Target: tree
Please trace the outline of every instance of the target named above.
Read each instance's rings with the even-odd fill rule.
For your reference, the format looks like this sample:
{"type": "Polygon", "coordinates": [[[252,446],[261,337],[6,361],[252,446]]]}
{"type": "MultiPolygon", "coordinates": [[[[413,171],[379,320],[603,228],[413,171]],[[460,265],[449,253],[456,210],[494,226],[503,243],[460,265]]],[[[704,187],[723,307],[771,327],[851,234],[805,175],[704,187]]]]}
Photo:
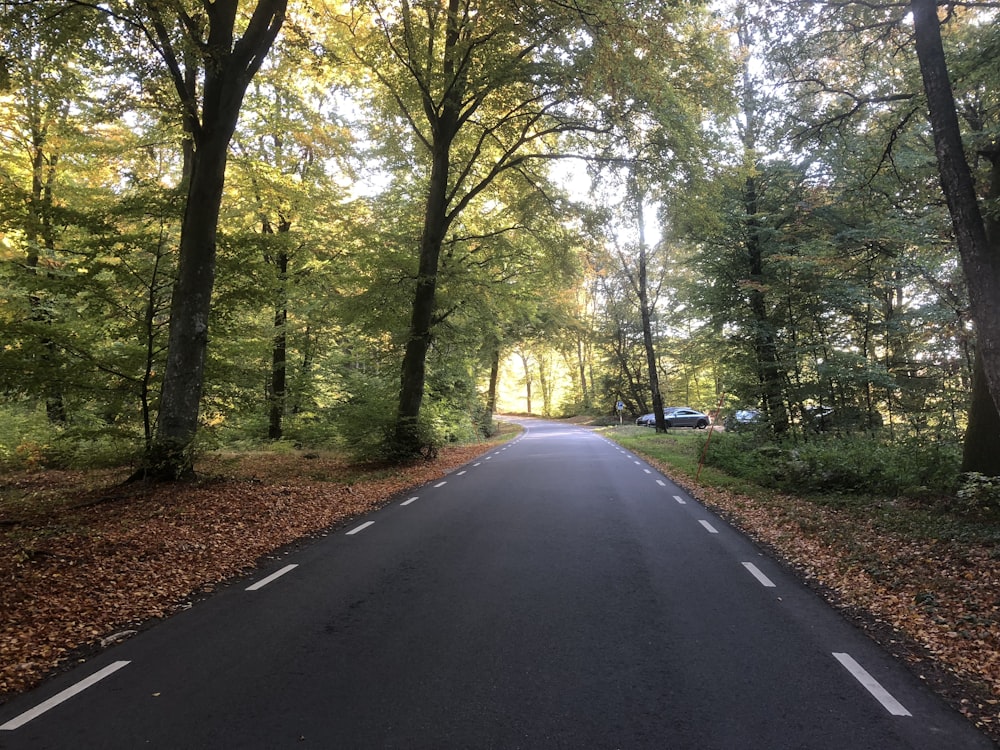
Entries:
{"type": "Polygon", "coordinates": [[[190,449],[197,430],[200,401],[203,389],[209,318],[215,273],[216,240],[229,146],[236,127],[247,86],[259,70],[284,21],[287,0],[257,0],[240,37],[236,33],[240,9],[238,0],[217,0],[192,13],[180,4],[149,2],[142,6],[146,16],[121,16],[141,29],[165,65],[180,103],[191,146],[186,202],[181,228],[177,278],[172,297],[168,349],[155,436],[140,474],[146,478],[171,479],[186,476],[194,470],[190,449]]]}
{"type": "MultiPolygon", "coordinates": [[[[989,232],[981,211],[973,176],[968,164],[941,34],[937,0],[911,0],[916,47],[933,132],[942,189],[947,201],[969,294],[977,332],[976,395],[973,401],[973,410],[987,408],[981,386],[987,385],[994,407],[994,414],[989,416],[973,415],[969,427],[992,434],[994,445],[1000,425],[1000,348],[1000,220],[991,212],[989,232]]],[[[986,456],[977,449],[973,451],[967,447],[964,469],[1000,474],[1000,455],[986,456]]],[[[992,199],[1000,197],[1000,143],[995,139],[980,151],[991,163],[992,199]]]]}
{"type": "Polygon", "coordinates": [[[663,412],[663,402],[658,373],[658,360],[653,332],[653,319],[660,283],[654,284],[652,290],[649,279],[648,246],[647,248],[645,212],[646,191],[640,187],[639,178],[633,170],[627,177],[627,205],[632,209],[637,233],[636,256],[634,268],[623,252],[619,251],[619,258],[637,301],[642,333],[642,342],[645,355],[646,369],[656,432],[666,432],[666,424],[663,412]]]}
{"type": "Polygon", "coordinates": [[[70,7],[59,25],[48,22],[38,8],[17,5],[4,9],[0,21],[3,32],[0,48],[6,74],[0,91],[14,94],[2,107],[4,154],[0,169],[4,185],[4,224],[22,239],[18,244],[24,250],[23,269],[30,278],[24,280],[30,309],[29,316],[38,334],[38,348],[32,348],[36,366],[34,377],[45,392],[46,412],[51,423],[65,424],[68,418],[64,397],[64,364],[53,334],[57,322],[58,294],[52,286],[60,263],[61,227],[70,222],[60,215],[63,160],[80,142],[81,116],[77,110],[85,108],[90,91],[81,69],[93,68],[95,54],[92,45],[76,43],[79,34],[97,34],[88,14],[70,7]],[[57,76],[50,74],[55,67],[63,71],[57,76]]]}
{"type": "Polygon", "coordinates": [[[461,214],[505,173],[521,174],[524,188],[531,190],[540,177],[531,173],[530,159],[546,151],[546,143],[561,133],[587,127],[569,108],[578,71],[569,73],[580,57],[571,51],[583,41],[576,31],[589,22],[588,13],[560,7],[474,0],[424,0],[415,4],[360,2],[370,25],[355,24],[357,59],[371,72],[413,134],[420,150],[418,160],[427,177],[417,269],[408,334],[402,363],[395,440],[399,455],[412,455],[422,448],[419,419],[426,377],[426,363],[435,325],[441,321],[436,306],[441,247],[461,214]]]}

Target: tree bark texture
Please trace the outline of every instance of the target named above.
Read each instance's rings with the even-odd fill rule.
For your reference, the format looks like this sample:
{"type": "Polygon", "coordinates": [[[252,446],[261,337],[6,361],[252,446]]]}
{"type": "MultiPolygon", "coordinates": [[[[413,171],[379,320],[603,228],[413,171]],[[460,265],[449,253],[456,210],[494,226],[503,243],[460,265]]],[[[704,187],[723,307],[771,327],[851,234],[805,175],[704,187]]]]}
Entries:
{"type": "MultiPolygon", "coordinates": [[[[749,294],[749,305],[752,322],[752,343],[760,388],[761,405],[772,430],[778,435],[784,434],[789,428],[788,414],[782,397],[786,375],[781,364],[775,335],[768,312],[764,288],[764,250],[759,219],[759,188],[757,178],[750,173],[744,183],[743,196],[745,216],[746,246],[750,285],[749,294]]],[[[743,63],[743,91],[742,104],[745,120],[743,143],[747,157],[755,169],[758,161],[756,144],[758,120],[756,105],[756,86],[747,63],[743,63]]],[[[741,20],[739,34],[741,45],[747,50],[752,43],[747,25],[741,20]]]]}
{"type": "Polygon", "coordinates": [[[419,418],[426,377],[426,359],[431,343],[440,252],[447,227],[447,191],[450,162],[450,140],[445,144],[435,144],[420,250],[418,275],[414,293],[409,331],[401,371],[400,392],[396,428],[396,450],[402,454],[416,454],[423,448],[419,425],[419,418]]]}
{"type": "Polygon", "coordinates": [[[172,295],[167,357],[154,442],[151,451],[150,472],[158,478],[180,478],[194,470],[189,448],[197,430],[199,409],[204,381],[204,369],[208,340],[208,321],[215,275],[217,226],[221,203],[229,138],[217,138],[214,143],[202,142],[196,153],[182,226],[177,277],[172,295]]]}
{"type": "Polygon", "coordinates": [[[519,352],[519,355],[522,361],[524,372],[526,392],[526,409],[529,416],[532,412],[532,376],[530,364],[528,356],[523,353],[519,352]]]}
{"type": "Polygon", "coordinates": [[[969,411],[968,424],[964,442],[961,468],[963,472],[976,472],[989,476],[1000,476],[1000,414],[995,407],[993,400],[986,383],[981,356],[977,353],[974,367],[972,395],[969,411]]]}

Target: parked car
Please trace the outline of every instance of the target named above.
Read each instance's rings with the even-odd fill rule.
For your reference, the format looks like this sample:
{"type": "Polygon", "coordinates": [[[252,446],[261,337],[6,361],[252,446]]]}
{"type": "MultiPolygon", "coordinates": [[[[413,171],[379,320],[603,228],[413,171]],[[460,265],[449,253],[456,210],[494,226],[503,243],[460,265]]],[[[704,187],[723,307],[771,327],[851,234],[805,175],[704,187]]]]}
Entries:
{"type": "Polygon", "coordinates": [[[747,408],[738,410],[728,415],[725,420],[724,424],[726,431],[737,431],[741,429],[747,429],[755,425],[760,424],[763,420],[763,414],[759,409],[747,408]]]}
{"type": "Polygon", "coordinates": [[[699,429],[703,429],[709,426],[710,420],[708,416],[702,412],[685,407],[674,409],[669,415],[665,415],[666,428],[677,427],[689,427],[699,429]]]}
{"type": "Polygon", "coordinates": [[[860,408],[851,406],[839,409],[823,405],[805,407],[805,419],[809,427],[816,432],[825,432],[830,431],[849,432],[880,429],[883,425],[883,417],[878,411],[869,412],[860,408]]]}
{"type": "MultiPolygon", "coordinates": [[[[655,427],[655,413],[651,412],[638,417],[635,421],[636,426],[642,426],[655,427]]],[[[666,419],[668,415],[679,407],[663,407],[664,418],[666,419]]]]}
{"type": "MultiPolygon", "coordinates": [[[[710,423],[708,416],[701,412],[687,407],[664,407],[663,412],[665,425],[668,429],[674,427],[688,427],[700,429],[706,428],[710,423]]],[[[636,425],[655,427],[655,413],[648,413],[636,419],[636,425]]]]}

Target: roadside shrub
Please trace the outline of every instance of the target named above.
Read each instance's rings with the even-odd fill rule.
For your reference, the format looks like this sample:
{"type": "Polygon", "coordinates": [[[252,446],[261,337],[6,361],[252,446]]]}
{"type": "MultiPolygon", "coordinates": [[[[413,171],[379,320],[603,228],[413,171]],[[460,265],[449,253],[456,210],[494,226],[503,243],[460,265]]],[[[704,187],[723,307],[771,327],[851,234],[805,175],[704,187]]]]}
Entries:
{"type": "Polygon", "coordinates": [[[959,447],[934,441],[887,443],[867,436],[832,437],[799,443],[765,442],[758,434],[721,435],[710,443],[706,462],[723,471],[763,486],[790,491],[820,493],[866,493],[896,496],[918,488],[923,491],[946,492],[951,490],[959,465],[959,447]]]}
{"type": "Polygon", "coordinates": [[[472,419],[478,438],[490,438],[498,432],[498,424],[494,421],[492,412],[488,408],[485,402],[480,399],[473,405],[472,419]]]}
{"type": "Polygon", "coordinates": [[[713,436],[706,459],[706,464],[719,469],[730,475],[742,478],[762,486],[776,486],[783,469],[784,451],[778,446],[764,443],[751,433],[732,433],[713,436]]]}
{"type": "Polygon", "coordinates": [[[968,472],[961,475],[955,508],[958,512],[970,515],[993,515],[1000,514],[1000,477],[987,476],[977,472],[968,472]]]}
{"type": "Polygon", "coordinates": [[[395,406],[392,402],[391,394],[374,389],[360,392],[334,409],[332,415],[336,424],[340,447],[347,451],[354,459],[367,461],[386,459],[388,446],[392,436],[394,425],[395,406]]]}
{"type": "Polygon", "coordinates": [[[32,468],[44,464],[51,441],[58,430],[47,423],[44,410],[16,405],[0,406],[0,466],[12,469],[32,468]]]}
{"type": "Polygon", "coordinates": [[[49,449],[46,463],[50,466],[81,469],[105,468],[132,464],[137,461],[142,449],[141,437],[133,435],[124,435],[114,431],[109,431],[102,434],[85,431],[81,433],[74,431],[66,431],[58,436],[49,449]]]}
{"type": "Polygon", "coordinates": [[[49,423],[42,409],[22,409],[15,405],[0,406],[0,467],[10,469],[58,468],[84,469],[117,466],[133,462],[142,449],[142,436],[126,426],[111,424],[96,416],[83,411],[77,411],[69,423],[57,425],[49,423]]]}

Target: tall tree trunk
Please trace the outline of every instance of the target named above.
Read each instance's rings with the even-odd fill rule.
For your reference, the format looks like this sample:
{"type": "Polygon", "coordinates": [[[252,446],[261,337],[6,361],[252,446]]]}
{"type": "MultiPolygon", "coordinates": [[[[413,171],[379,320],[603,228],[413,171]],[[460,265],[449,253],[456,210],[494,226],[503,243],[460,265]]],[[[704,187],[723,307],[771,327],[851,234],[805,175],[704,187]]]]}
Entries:
{"type": "MultiPolygon", "coordinates": [[[[790,424],[783,396],[783,387],[786,375],[781,365],[774,331],[769,317],[763,284],[764,264],[764,250],[759,217],[759,188],[757,179],[752,172],[745,178],[743,194],[745,216],[746,244],[750,286],[749,304],[753,325],[751,335],[761,393],[761,404],[772,429],[779,435],[786,433],[790,424]]],[[[743,109],[745,121],[743,143],[748,168],[755,171],[757,167],[757,148],[756,144],[758,121],[756,87],[747,62],[743,63],[743,109]]],[[[741,45],[748,50],[752,44],[748,29],[742,18],[739,33],[741,45]]]]}
{"type": "MultiPolygon", "coordinates": [[[[284,246],[280,246],[272,259],[277,272],[278,291],[274,311],[274,334],[272,340],[272,358],[270,378],[267,395],[268,407],[268,439],[273,440],[280,440],[283,435],[283,419],[286,405],[287,375],[287,362],[288,272],[289,256],[284,246]]],[[[278,228],[279,235],[288,233],[291,224],[283,218],[278,228]]],[[[265,231],[270,230],[270,224],[265,221],[265,231]]]]}
{"type": "Polygon", "coordinates": [[[285,409],[287,370],[286,363],[287,341],[286,331],[287,317],[287,306],[280,306],[275,310],[274,321],[274,335],[272,343],[272,361],[271,376],[268,391],[269,414],[268,423],[268,440],[280,440],[283,435],[283,418],[285,409]]]}
{"type": "Polygon", "coordinates": [[[542,395],[543,408],[542,409],[542,415],[546,417],[551,416],[552,410],[552,391],[550,379],[548,376],[548,372],[550,365],[545,354],[538,357],[538,365],[539,383],[542,395]]]}
{"type": "Polygon", "coordinates": [[[447,189],[450,164],[450,143],[436,145],[426,203],[417,279],[414,293],[409,331],[402,366],[396,426],[396,451],[401,455],[414,455],[423,448],[419,425],[419,416],[423,398],[426,375],[426,359],[432,339],[432,330],[440,252],[447,226],[447,189]]]}
{"type": "MultiPolygon", "coordinates": [[[[977,359],[981,360],[983,374],[995,407],[1000,410],[1000,237],[989,238],[979,205],[972,174],[965,155],[956,107],[943,48],[936,0],[911,0],[917,55],[921,70],[935,144],[941,184],[948,205],[963,270],[968,287],[977,336],[977,359]]],[[[995,165],[999,158],[995,150],[990,156],[995,165]]]]}
{"type": "Polygon", "coordinates": [[[487,407],[491,415],[496,413],[497,393],[499,377],[500,361],[500,352],[499,343],[491,350],[491,362],[487,400],[487,407]]]}
{"type": "Polygon", "coordinates": [[[182,478],[193,473],[193,458],[189,450],[197,431],[200,402],[204,383],[204,369],[208,340],[208,323],[215,272],[217,226],[221,203],[230,131],[228,135],[213,142],[202,142],[196,153],[182,226],[177,278],[172,297],[167,358],[155,434],[145,474],[158,479],[182,478]]]}
{"type": "MultiPolygon", "coordinates": [[[[972,394],[968,415],[968,422],[964,439],[962,472],[976,472],[991,476],[1000,476],[1000,411],[990,392],[980,348],[977,347],[974,356],[972,394]]],[[[989,190],[986,201],[988,205],[997,205],[1000,201],[1000,153],[995,149],[986,155],[990,162],[989,190]]],[[[994,212],[988,212],[984,218],[987,239],[993,255],[1000,255],[1000,217],[994,212]]]]}
{"type": "Polygon", "coordinates": [[[643,340],[656,432],[666,432],[666,423],[663,413],[663,406],[659,383],[657,361],[652,331],[652,313],[648,290],[647,254],[645,234],[643,202],[644,196],[638,188],[637,180],[633,177],[631,181],[637,221],[639,253],[637,276],[635,283],[638,296],[643,334],[643,340]]]}
{"type": "Polygon", "coordinates": [[[583,337],[577,336],[576,346],[577,352],[577,364],[578,366],[583,404],[584,409],[589,410],[592,405],[591,393],[588,387],[583,337]]]}
{"type": "Polygon", "coordinates": [[[526,404],[527,412],[530,416],[532,412],[532,376],[529,359],[527,355],[520,351],[518,353],[523,365],[526,393],[526,404]]]}
{"type": "Polygon", "coordinates": [[[174,43],[162,14],[169,4],[145,3],[151,18],[151,29],[184,108],[185,124],[191,129],[190,175],[181,233],[177,277],[172,296],[168,351],[155,434],[143,466],[134,478],[175,479],[193,474],[192,443],[196,435],[208,340],[208,326],[215,272],[217,227],[221,206],[229,145],[235,129],[246,90],[283,25],[287,0],[258,0],[241,38],[235,36],[239,2],[235,0],[218,0],[205,6],[207,38],[201,39],[202,28],[182,23],[194,48],[201,50],[204,81],[201,111],[191,96],[192,71],[182,69],[174,43]]]}
{"type": "Polygon", "coordinates": [[[145,357],[143,373],[140,382],[140,402],[144,431],[144,444],[147,451],[151,448],[153,437],[153,429],[151,413],[151,386],[156,365],[158,329],[157,317],[162,311],[162,295],[164,287],[160,280],[161,264],[166,254],[163,226],[161,222],[160,236],[157,242],[152,273],[149,282],[143,325],[145,340],[145,357]]]}
{"type": "MultiPolygon", "coordinates": [[[[55,236],[52,220],[52,185],[55,178],[58,156],[52,153],[46,158],[45,149],[48,139],[47,128],[40,123],[33,122],[32,186],[28,208],[31,215],[30,227],[26,238],[29,249],[25,266],[36,276],[51,277],[51,272],[41,270],[38,247],[45,247],[52,257],[55,252],[55,236]]],[[[54,340],[46,334],[41,339],[42,353],[40,358],[45,385],[46,414],[49,422],[55,424],[65,424],[67,420],[66,409],[59,377],[58,349],[54,340]]],[[[53,322],[52,311],[45,306],[43,297],[32,292],[29,301],[32,319],[48,328],[53,322]]]]}
{"type": "Polygon", "coordinates": [[[414,295],[408,336],[401,371],[400,389],[393,452],[400,456],[416,455],[425,447],[420,433],[419,418],[426,378],[426,359],[431,343],[440,252],[450,221],[448,213],[448,186],[451,167],[451,146],[458,131],[462,99],[462,86],[456,78],[456,60],[460,21],[458,0],[449,0],[442,68],[445,80],[451,83],[442,103],[434,102],[429,90],[424,93],[424,109],[431,121],[433,137],[430,147],[432,161],[420,248],[418,274],[414,295]]]}
{"type": "Polygon", "coordinates": [[[965,436],[961,469],[965,472],[976,472],[991,476],[1000,476],[1000,417],[987,386],[981,357],[977,352],[975,360],[971,402],[969,407],[968,424],[965,436]]]}

